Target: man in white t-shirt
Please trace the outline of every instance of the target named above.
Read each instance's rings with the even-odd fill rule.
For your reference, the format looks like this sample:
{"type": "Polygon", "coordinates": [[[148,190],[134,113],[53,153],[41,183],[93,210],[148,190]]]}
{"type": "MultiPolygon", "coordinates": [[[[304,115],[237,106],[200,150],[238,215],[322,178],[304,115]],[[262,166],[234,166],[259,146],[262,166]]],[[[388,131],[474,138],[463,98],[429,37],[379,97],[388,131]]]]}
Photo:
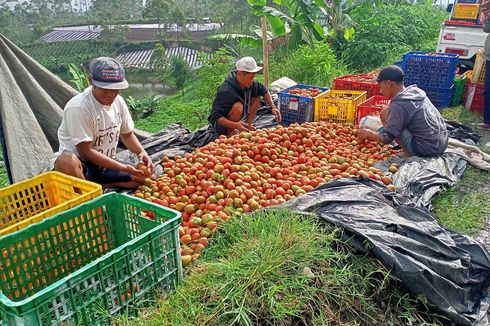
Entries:
{"type": "Polygon", "coordinates": [[[133,133],[134,123],[124,99],[119,95],[119,91],[128,87],[124,69],[116,60],[106,57],[100,57],[91,61],[89,67],[89,79],[91,86],[81,93],[72,98],[65,106],[61,125],[58,130],[59,150],[55,155],[54,170],[83,179],[85,179],[99,183],[106,187],[135,188],[147,178],[142,171],[129,164],[124,164],[114,159],[119,139],[132,152],[138,155],[140,162],[142,162],[153,172],[153,166],[151,160],[139,141],[133,133]]]}

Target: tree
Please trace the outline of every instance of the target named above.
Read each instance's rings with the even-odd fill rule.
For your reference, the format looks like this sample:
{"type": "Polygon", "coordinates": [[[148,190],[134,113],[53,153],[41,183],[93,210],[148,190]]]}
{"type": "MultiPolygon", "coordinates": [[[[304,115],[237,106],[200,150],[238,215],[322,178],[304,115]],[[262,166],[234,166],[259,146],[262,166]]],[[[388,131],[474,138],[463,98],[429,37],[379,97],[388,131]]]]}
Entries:
{"type": "MultiPolygon", "coordinates": [[[[164,22],[168,22],[169,12],[170,14],[170,8],[172,8],[173,3],[169,0],[149,0],[146,5],[143,11],[143,17],[148,18],[157,18],[158,27],[160,35],[162,38],[161,25],[164,22]]],[[[165,25],[164,28],[165,31],[165,25]]]]}
{"type": "Polygon", "coordinates": [[[171,65],[172,65],[171,69],[175,82],[177,89],[181,89],[184,95],[184,87],[187,82],[191,79],[192,75],[192,71],[187,63],[182,57],[178,56],[174,56],[171,61],[171,65]]]}
{"type": "Polygon", "coordinates": [[[278,9],[267,5],[267,0],[247,0],[257,16],[266,16],[270,27],[274,35],[279,35],[290,34],[289,43],[289,48],[297,48],[300,44],[305,43],[312,45],[315,40],[320,41],[325,39],[325,33],[322,27],[317,21],[318,15],[320,11],[320,7],[324,4],[323,0],[272,0],[280,8],[278,9]]]}

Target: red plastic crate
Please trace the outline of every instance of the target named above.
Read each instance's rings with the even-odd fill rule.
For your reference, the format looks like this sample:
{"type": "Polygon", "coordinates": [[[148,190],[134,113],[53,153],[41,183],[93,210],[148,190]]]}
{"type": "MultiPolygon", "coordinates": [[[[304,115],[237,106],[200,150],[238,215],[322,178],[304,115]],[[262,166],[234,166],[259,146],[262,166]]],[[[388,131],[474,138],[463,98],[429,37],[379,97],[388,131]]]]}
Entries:
{"type": "Polygon", "coordinates": [[[389,105],[390,101],[389,99],[382,96],[379,95],[371,97],[367,100],[359,105],[357,109],[357,123],[358,125],[363,117],[370,115],[378,115],[385,107],[389,105]]]}
{"type": "Polygon", "coordinates": [[[357,75],[347,75],[339,77],[334,80],[334,90],[358,90],[367,92],[367,97],[369,98],[376,95],[380,95],[379,85],[376,80],[376,76],[369,74],[361,74],[357,75]]]}
{"type": "Polygon", "coordinates": [[[464,94],[463,101],[466,108],[471,112],[473,112],[483,117],[483,108],[484,104],[483,99],[483,84],[474,83],[470,80],[468,80],[466,89],[464,94]]]}

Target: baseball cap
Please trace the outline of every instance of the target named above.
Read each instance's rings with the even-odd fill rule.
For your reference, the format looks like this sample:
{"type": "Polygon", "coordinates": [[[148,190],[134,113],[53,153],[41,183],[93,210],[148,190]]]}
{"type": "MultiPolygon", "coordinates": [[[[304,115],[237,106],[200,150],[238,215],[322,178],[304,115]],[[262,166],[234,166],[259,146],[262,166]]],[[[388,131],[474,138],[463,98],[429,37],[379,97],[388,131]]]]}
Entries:
{"type": "Polygon", "coordinates": [[[253,57],[244,57],[242,58],[236,62],[236,69],[239,71],[243,71],[251,73],[255,73],[263,69],[263,67],[259,67],[253,57]]]}
{"type": "Polygon", "coordinates": [[[89,74],[92,79],[92,84],[100,88],[114,90],[125,89],[130,86],[125,78],[125,73],[124,69],[121,64],[112,58],[106,57],[99,57],[92,60],[89,65],[89,74]]]}
{"type": "Polygon", "coordinates": [[[380,71],[376,80],[379,82],[384,80],[388,80],[398,82],[402,82],[404,78],[404,73],[403,71],[400,67],[393,65],[384,68],[380,71]]]}

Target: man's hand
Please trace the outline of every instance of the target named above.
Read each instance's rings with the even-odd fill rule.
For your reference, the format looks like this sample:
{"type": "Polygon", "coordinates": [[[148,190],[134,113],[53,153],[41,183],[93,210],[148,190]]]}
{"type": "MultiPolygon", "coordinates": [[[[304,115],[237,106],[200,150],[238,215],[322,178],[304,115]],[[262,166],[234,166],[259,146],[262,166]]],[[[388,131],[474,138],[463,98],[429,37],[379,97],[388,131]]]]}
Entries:
{"type": "Polygon", "coordinates": [[[124,168],[123,172],[125,172],[131,175],[141,177],[145,177],[145,175],[143,171],[139,170],[138,169],[131,165],[126,164],[124,168]]]}
{"type": "Polygon", "coordinates": [[[154,169],[154,166],[152,162],[150,157],[149,156],[146,151],[143,150],[138,156],[139,162],[143,162],[150,170],[151,171],[155,170],[154,169]]]}
{"type": "Polygon", "coordinates": [[[255,127],[253,127],[251,123],[243,122],[242,121],[237,123],[235,129],[236,129],[240,132],[245,131],[251,131],[256,130],[255,127]]]}
{"type": "Polygon", "coordinates": [[[481,12],[486,19],[489,16],[490,12],[490,1],[486,0],[485,2],[484,0],[480,6],[480,8],[481,12]]]}
{"type": "Polygon", "coordinates": [[[379,138],[377,133],[367,129],[359,129],[358,132],[358,137],[360,140],[364,140],[379,141],[379,138]]]}
{"type": "Polygon", "coordinates": [[[274,115],[276,119],[277,123],[281,123],[282,119],[281,113],[279,109],[278,108],[274,106],[271,110],[274,115]]]}

